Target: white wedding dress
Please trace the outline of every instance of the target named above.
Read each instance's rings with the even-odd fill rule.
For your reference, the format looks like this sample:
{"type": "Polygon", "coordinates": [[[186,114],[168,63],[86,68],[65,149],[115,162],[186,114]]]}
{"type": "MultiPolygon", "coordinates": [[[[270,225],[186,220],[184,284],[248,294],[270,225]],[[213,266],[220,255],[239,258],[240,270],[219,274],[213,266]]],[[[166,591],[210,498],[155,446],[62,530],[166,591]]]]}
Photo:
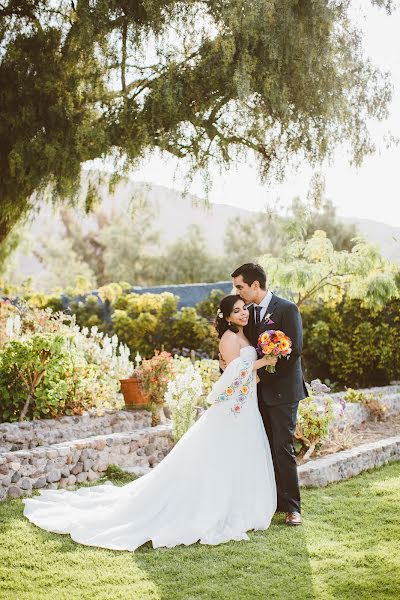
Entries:
{"type": "Polygon", "coordinates": [[[248,540],[247,531],[267,529],[276,508],[276,488],[270,449],[258,408],[255,375],[252,365],[256,357],[255,348],[249,347],[242,348],[240,357],[231,362],[210,393],[209,400],[213,404],[180,440],[162,462],[146,475],[122,487],[107,484],[70,491],[64,490],[40,490],[40,496],[22,500],[25,504],[24,514],[31,522],[48,531],[71,535],[72,539],[81,544],[119,550],[133,550],[150,540],[154,547],[173,547],[180,544],[188,545],[197,542],[214,545],[233,540],[248,540]]]}

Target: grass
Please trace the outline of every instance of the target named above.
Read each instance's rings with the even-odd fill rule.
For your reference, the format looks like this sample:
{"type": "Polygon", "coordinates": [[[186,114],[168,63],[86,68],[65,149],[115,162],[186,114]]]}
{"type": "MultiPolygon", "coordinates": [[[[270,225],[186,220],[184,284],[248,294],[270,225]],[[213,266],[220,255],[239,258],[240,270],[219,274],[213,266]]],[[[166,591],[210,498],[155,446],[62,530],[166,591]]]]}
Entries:
{"type": "Polygon", "coordinates": [[[400,463],[395,463],[380,469],[323,489],[303,490],[303,511],[305,522],[304,527],[290,528],[283,525],[283,516],[277,515],[268,531],[250,534],[251,542],[235,542],[215,547],[197,545],[172,549],[153,550],[148,544],[134,553],[112,551],[76,545],[69,537],[42,531],[22,517],[23,505],[19,499],[0,503],[0,600],[280,600],[383,600],[400,598],[400,463]]]}

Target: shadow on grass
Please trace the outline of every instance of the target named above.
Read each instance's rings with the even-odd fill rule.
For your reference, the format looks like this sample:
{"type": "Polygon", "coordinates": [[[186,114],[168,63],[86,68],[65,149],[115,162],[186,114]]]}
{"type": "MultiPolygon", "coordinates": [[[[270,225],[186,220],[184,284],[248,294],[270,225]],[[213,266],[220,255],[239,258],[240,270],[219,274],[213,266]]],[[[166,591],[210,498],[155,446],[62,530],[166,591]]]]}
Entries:
{"type": "Polygon", "coordinates": [[[198,544],[187,547],[180,546],[174,549],[154,549],[148,544],[137,551],[134,558],[141,570],[147,573],[150,578],[156,581],[163,599],[187,600],[192,599],[245,600],[272,599],[311,600],[316,598],[313,591],[311,568],[304,529],[287,527],[283,521],[283,516],[276,516],[267,531],[250,533],[250,542],[232,542],[218,546],[207,546],[198,544]]]}
{"type": "MultiPolygon", "coordinates": [[[[218,546],[195,545],[170,549],[153,549],[150,543],[138,549],[135,553],[114,551],[89,547],[75,544],[68,535],[53,534],[40,529],[23,518],[23,504],[19,501],[8,501],[1,506],[1,517],[0,534],[15,541],[15,549],[10,548],[3,566],[19,570],[24,579],[22,587],[33,595],[37,592],[40,598],[50,598],[53,592],[59,598],[89,598],[89,590],[94,598],[150,599],[175,600],[267,600],[314,600],[310,562],[303,528],[289,528],[284,525],[282,516],[276,516],[268,530],[261,532],[251,532],[249,542],[231,542],[218,546]],[[21,540],[25,541],[26,547],[18,555],[16,548],[21,546],[21,540]],[[107,588],[109,596],[103,595],[107,588]]],[[[19,584],[15,583],[15,591],[20,592],[19,584]]]]}

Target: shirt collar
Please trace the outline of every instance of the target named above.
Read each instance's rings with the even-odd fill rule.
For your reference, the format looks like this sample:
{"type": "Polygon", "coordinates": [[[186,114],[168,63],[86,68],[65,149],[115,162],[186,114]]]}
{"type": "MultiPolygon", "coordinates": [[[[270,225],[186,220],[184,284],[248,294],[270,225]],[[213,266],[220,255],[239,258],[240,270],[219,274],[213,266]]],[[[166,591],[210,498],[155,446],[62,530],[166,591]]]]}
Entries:
{"type": "Polygon", "coordinates": [[[259,306],[263,308],[267,308],[272,298],[272,293],[269,289],[262,301],[258,305],[254,303],[254,306],[259,306]]]}

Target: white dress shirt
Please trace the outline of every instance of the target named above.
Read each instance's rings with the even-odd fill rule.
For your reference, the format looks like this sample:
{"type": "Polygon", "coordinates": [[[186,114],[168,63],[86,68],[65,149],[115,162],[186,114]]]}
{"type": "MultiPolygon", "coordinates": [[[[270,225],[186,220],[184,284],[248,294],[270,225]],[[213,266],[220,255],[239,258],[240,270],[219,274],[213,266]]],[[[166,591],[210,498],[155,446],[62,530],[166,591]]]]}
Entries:
{"type": "MultiPolygon", "coordinates": [[[[262,301],[258,305],[254,303],[253,304],[254,307],[259,306],[261,306],[260,318],[260,322],[261,322],[267,313],[267,310],[270,302],[272,298],[272,293],[269,289],[262,301]]],[[[256,311],[254,311],[254,320],[256,320],[256,311]]]]}

